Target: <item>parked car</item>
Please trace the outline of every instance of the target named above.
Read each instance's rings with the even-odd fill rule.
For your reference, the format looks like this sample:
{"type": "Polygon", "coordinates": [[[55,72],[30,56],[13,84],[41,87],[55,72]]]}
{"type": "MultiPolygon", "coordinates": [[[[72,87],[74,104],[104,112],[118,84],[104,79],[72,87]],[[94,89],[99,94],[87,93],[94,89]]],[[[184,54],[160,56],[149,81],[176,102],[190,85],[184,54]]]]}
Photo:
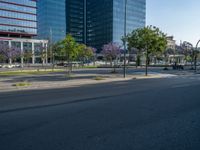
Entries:
{"type": "Polygon", "coordinates": [[[19,64],[15,64],[14,67],[16,68],[20,68],[22,66],[19,64]]]}
{"type": "Polygon", "coordinates": [[[10,69],[15,67],[15,65],[6,65],[6,68],[10,69]]]}
{"type": "Polygon", "coordinates": [[[9,68],[7,69],[16,68],[20,68],[22,66],[19,64],[8,64],[6,65],[2,65],[1,68],[9,68]]]}

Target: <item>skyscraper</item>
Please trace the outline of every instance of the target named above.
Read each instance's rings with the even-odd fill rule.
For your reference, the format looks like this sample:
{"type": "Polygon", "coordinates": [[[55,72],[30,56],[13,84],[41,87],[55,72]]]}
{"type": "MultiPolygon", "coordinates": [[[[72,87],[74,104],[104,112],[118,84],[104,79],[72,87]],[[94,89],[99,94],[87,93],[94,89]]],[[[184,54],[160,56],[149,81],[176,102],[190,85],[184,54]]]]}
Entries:
{"type": "MultiPolygon", "coordinates": [[[[127,7],[126,14],[127,12],[126,19],[126,32],[129,33],[138,28],[144,27],[146,23],[146,0],[127,0],[127,7]]],[[[121,42],[122,35],[123,37],[124,35],[124,28],[125,14],[124,16],[125,10],[125,0],[113,0],[113,34],[112,41],[117,42],[121,42]]]]}
{"type": "Polygon", "coordinates": [[[106,0],[96,1],[95,3],[91,0],[87,0],[87,44],[100,50],[103,44],[107,44],[108,42],[112,42],[113,40],[113,0],[106,0]]]}
{"type": "Polygon", "coordinates": [[[38,15],[38,38],[42,39],[46,39],[54,41],[58,41],[63,39],[65,37],[66,33],[66,0],[39,0],[37,1],[38,15]]]}
{"type": "Polygon", "coordinates": [[[37,17],[36,11],[37,9],[36,4],[36,0],[1,0],[0,3],[0,36],[6,37],[4,36],[11,37],[27,37],[29,38],[37,35],[37,20],[36,15],[37,17]]]}
{"type": "MultiPolygon", "coordinates": [[[[94,3],[93,0],[88,0],[87,8],[88,14],[87,13],[88,29],[88,34],[87,36],[88,40],[88,44],[98,48],[99,49],[101,49],[102,45],[109,42],[113,42],[122,43],[121,39],[124,35],[125,7],[125,0],[104,0],[98,1],[94,3]]],[[[145,26],[146,18],[146,0],[127,0],[127,6],[126,29],[127,33],[131,33],[134,29],[143,27],[145,26]]]]}
{"type": "MultiPolygon", "coordinates": [[[[3,43],[9,47],[10,48],[16,48],[20,49],[21,53],[22,54],[29,53],[30,57],[25,59],[30,63],[36,63],[47,62],[47,58],[45,58],[45,60],[41,57],[41,53],[46,52],[47,52],[47,48],[48,42],[47,40],[38,40],[33,38],[36,37],[37,33],[37,0],[0,0],[0,40],[1,44],[3,43]]],[[[21,62],[22,65],[24,62],[24,57],[21,57],[21,59],[16,61],[21,62]]]]}
{"type": "MultiPolygon", "coordinates": [[[[44,0],[38,3],[38,12],[40,12],[38,16],[39,22],[38,20],[39,31],[43,38],[47,37],[49,28],[51,27],[53,33],[57,33],[56,35],[61,38],[54,38],[56,39],[60,39],[64,37],[64,35],[61,31],[59,32],[57,28],[60,30],[65,29],[65,34],[72,34],[78,42],[83,43],[96,48],[100,50],[103,44],[110,42],[116,42],[121,43],[121,39],[124,34],[124,24],[125,4],[125,0],[103,0],[99,1],[89,0],[63,0],[59,1],[53,0],[44,0]],[[51,5],[48,9],[46,5],[51,5]],[[51,15],[51,19],[47,18],[51,15]],[[47,4],[51,2],[53,4],[47,4]],[[58,10],[59,6],[61,8],[58,10]],[[50,22],[46,21],[50,20],[50,22]]],[[[146,18],[146,0],[127,0],[127,16],[126,20],[127,24],[126,28],[128,33],[137,28],[144,27],[146,18]]]]}
{"type": "Polygon", "coordinates": [[[85,18],[86,14],[85,1],[87,0],[66,0],[66,17],[67,33],[69,33],[73,35],[73,37],[75,37],[77,41],[78,42],[82,43],[86,43],[85,31],[86,23],[85,18]]]}

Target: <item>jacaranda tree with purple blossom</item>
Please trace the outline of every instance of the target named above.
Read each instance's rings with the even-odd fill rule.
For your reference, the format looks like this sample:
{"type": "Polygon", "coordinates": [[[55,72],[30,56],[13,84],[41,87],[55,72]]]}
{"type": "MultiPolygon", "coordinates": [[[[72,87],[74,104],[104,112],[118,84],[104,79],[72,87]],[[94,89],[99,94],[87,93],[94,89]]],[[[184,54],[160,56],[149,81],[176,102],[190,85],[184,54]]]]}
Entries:
{"type": "Polygon", "coordinates": [[[5,42],[1,41],[0,44],[0,54],[1,60],[5,61],[6,57],[5,59],[4,52],[8,47],[5,42]]]}
{"type": "Polygon", "coordinates": [[[9,64],[12,64],[12,61],[19,57],[20,57],[21,53],[21,52],[20,48],[14,47],[9,47],[8,44],[2,41],[1,43],[0,41],[0,53],[5,59],[9,61],[9,64]]]}
{"type": "MultiPolygon", "coordinates": [[[[117,58],[120,54],[120,50],[121,50],[119,45],[116,43],[110,42],[112,43],[110,43],[103,45],[102,49],[102,53],[104,56],[106,60],[110,61],[110,64],[112,68],[113,66],[113,60],[116,60],[117,58]]],[[[114,72],[116,71],[115,68],[115,64],[114,67],[114,72]]]]}

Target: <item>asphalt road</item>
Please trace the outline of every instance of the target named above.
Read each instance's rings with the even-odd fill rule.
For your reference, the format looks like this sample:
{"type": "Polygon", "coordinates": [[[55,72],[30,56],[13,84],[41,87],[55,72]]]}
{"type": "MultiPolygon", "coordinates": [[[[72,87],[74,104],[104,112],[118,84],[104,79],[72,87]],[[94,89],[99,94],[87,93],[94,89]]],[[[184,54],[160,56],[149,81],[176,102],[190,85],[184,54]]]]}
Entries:
{"type": "Polygon", "coordinates": [[[36,91],[17,92],[7,93],[0,93],[0,150],[200,150],[200,76],[188,76],[186,77],[177,77],[162,79],[136,80],[78,87],[67,89],[44,90],[36,91]]]}

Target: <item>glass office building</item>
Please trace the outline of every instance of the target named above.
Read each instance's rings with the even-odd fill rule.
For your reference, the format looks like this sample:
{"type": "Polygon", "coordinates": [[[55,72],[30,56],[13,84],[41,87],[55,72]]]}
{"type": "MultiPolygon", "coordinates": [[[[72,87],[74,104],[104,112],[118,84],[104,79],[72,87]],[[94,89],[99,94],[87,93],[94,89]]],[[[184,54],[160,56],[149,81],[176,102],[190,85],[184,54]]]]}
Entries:
{"type": "MultiPolygon", "coordinates": [[[[48,53],[47,52],[48,42],[47,40],[39,40],[34,38],[37,36],[37,4],[38,0],[0,0],[0,42],[6,43],[9,48],[13,48],[14,47],[20,49],[21,53],[28,52],[33,55],[27,61],[27,62],[35,64],[36,63],[47,63],[47,58],[45,58],[45,60],[41,58],[41,54],[44,52],[48,53]]],[[[25,59],[22,56],[21,59],[16,61],[19,62],[21,61],[21,64],[23,64],[25,59]]]]}
{"type": "Polygon", "coordinates": [[[32,37],[37,35],[37,13],[36,0],[0,0],[0,36],[15,37],[32,37]]]}
{"type": "Polygon", "coordinates": [[[103,0],[99,1],[87,0],[67,0],[66,7],[67,17],[67,34],[71,34],[75,38],[77,42],[83,43],[89,46],[95,47],[99,49],[101,48],[103,44],[107,43],[108,41],[112,41],[112,34],[113,32],[112,27],[112,23],[113,17],[112,0],[103,0]]]}
{"type": "MultiPolygon", "coordinates": [[[[39,34],[42,38],[46,38],[50,37],[50,33],[52,33],[53,40],[56,41],[63,39],[66,34],[72,34],[79,43],[83,43],[101,50],[102,46],[107,43],[112,42],[117,42],[121,44],[121,39],[124,34],[124,24],[125,4],[125,0],[101,0],[97,1],[91,0],[59,0],[61,1],[53,0],[39,0],[38,3],[38,28],[39,34]]],[[[146,0],[127,0],[127,23],[126,28],[128,33],[137,28],[144,27],[146,18],[146,0]]]]}
{"type": "Polygon", "coordinates": [[[37,6],[38,10],[37,15],[38,13],[38,38],[42,39],[46,39],[54,41],[58,41],[64,38],[66,34],[66,0],[37,0],[37,6]]]}
{"type": "MultiPolygon", "coordinates": [[[[140,28],[145,26],[146,22],[146,0],[127,0],[127,7],[126,14],[127,12],[126,19],[126,30],[127,34],[131,32],[135,29],[140,28]]],[[[124,32],[125,10],[125,0],[113,0],[113,30],[112,41],[114,42],[121,43],[121,39],[123,35],[124,37],[124,32]]]]}
{"type": "MultiPolygon", "coordinates": [[[[5,44],[10,48],[14,47],[20,49],[21,53],[32,53],[32,57],[31,55],[26,62],[29,63],[35,64],[36,63],[42,63],[43,60],[43,63],[47,63],[48,62],[47,53],[48,41],[46,40],[42,40],[27,38],[23,38],[5,37],[0,37],[0,43],[4,42],[3,43],[5,44]],[[41,55],[44,51],[46,54],[46,58],[44,59],[41,58],[41,55]]],[[[21,62],[21,64],[24,64],[25,59],[22,56],[21,59],[14,62],[21,62]]]]}
{"type": "Polygon", "coordinates": [[[87,40],[87,44],[98,49],[99,51],[102,47],[102,45],[112,41],[113,37],[113,0],[105,0],[97,1],[87,0],[87,40]]]}
{"type": "Polygon", "coordinates": [[[66,0],[66,17],[67,33],[70,33],[75,38],[77,42],[82,43],[87,43],[85,42],[86,38],[85,35],[86,23],[85,18],[86,14],[85,3],[86,0],[66,0]]]}
{"type": "MultiPolygon", "coordinates": [[[[88,45],[96,48],[101,51],[102,45],[111,42],[116,42],[120,44],[123,42],[121,40],[124,35],[125,5],[125,0],[103,0],[99,1],[89,0],[67,0],[68,2],[66,6],[67,14],[67,33],[71,33],[77,40],[79,42],[84,43],[88,45]]],[[[126,25],[126,29],[127,33],[131,33],[134,29],[144,27],[146,18],[146,0],[127,0],[127,7],[126,14],[127,12],[126,25]]]]}

